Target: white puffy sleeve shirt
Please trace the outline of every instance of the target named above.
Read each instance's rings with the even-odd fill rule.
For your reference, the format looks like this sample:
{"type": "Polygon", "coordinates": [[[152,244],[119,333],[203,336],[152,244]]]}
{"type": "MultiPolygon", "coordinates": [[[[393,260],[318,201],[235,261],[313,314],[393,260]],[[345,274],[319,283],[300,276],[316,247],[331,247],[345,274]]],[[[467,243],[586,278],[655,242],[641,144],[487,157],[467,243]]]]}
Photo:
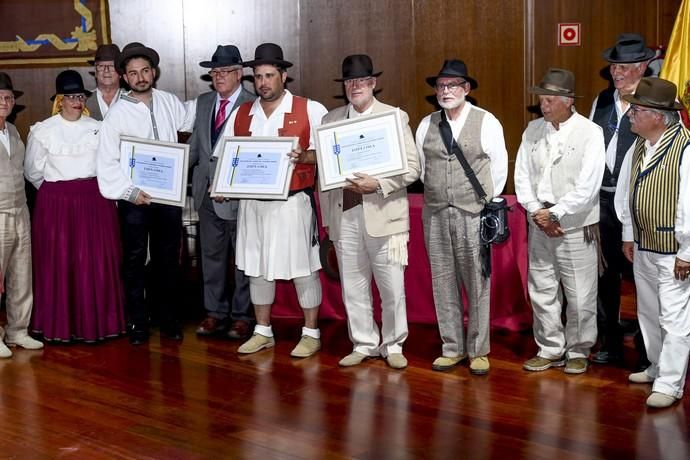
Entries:
{"type": "Polygon", "coordinates": [[[103,196],[110,199],[128,199],[135,189],[131,180],[120,166],[120,136],[124,135],[147,139],[173,142],[177,142],[177,131],[191,131],[194,122],[195,104],[191,103],[183,104],[174,94],[153,89],[152,98],[152,110],[144,103],[123,94],[117,104],[112,105],[103,121],[99,136],[97,171],[98,182],[100,191],[103,196]]]}
{"type": "Polygon", "coordinates": [[[25,176],[36,188],[40,187],[44,180],[51,182],[88,178],[96,176],[98,137],[101,122],[85,116],[76,121],[68,121],[58,114],[35,124],[31,127],[28,139],[24,166],[25,176]]]}

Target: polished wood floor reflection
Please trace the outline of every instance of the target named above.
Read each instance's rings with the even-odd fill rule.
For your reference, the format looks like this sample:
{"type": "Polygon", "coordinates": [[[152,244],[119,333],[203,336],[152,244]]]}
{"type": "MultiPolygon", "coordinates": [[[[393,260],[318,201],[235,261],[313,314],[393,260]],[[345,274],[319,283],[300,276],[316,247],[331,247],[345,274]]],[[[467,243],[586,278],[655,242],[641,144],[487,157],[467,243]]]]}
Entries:
{"type": "MultiPolygon", "coordinates": [[[[50,345],[38,353],[18,349],[12,359],[0,361],[0,459],[101,459],[338,458],[385,459],[534,458],[539,459],[606,458],[689,459],[689,429],[690,397],[669,410],[651,411],[643,406],[650,386],[627,384],[625,368],[592,366],[587,374],[571,377],[556,369],[533,374],[521,370],[521,363],[535,352],[531,335],[493,330],[490,375],[482,377],[470,376],[466,363],[447,373],[432,372],[429,367],[440,346],[435,326],[412,325],[406,351],[411,366],[402,372],[389,369],[382,360],[373,360],[351,369],[338,368],[337,361],[350,350],[345,322],[323,324],[324,350],[312,358],[297,361],[288,355],[298,338],[299,324],[282,320],[276,324],[277,348],[246,357],[236,355],[237,343],[218,338],[196,338],[190,322],[182,345],[153,336],[148,346],[131,347],[123,337],[98,345],[50,345]]],[[[632,345],[628,344],[629,362],[634,359],[632,345]]]]}

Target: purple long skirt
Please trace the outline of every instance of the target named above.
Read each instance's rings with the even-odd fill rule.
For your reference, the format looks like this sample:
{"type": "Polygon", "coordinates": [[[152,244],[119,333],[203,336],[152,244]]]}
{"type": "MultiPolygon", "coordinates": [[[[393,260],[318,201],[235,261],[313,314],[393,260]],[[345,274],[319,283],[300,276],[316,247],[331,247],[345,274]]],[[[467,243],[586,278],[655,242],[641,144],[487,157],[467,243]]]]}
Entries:
{"type": "Polygon", "coordinates": [[[120,270],[122,257],[117,210],[114,202],[103,198],[99,191],[96,178],[68,181],[44,182],[39,189],[32,222],[32,244],[34,289],[33,330],[44,335],[46,340],[67,341],[73,340],[94,341],[121,334],[125,331],[124,298],[120,270]]]}

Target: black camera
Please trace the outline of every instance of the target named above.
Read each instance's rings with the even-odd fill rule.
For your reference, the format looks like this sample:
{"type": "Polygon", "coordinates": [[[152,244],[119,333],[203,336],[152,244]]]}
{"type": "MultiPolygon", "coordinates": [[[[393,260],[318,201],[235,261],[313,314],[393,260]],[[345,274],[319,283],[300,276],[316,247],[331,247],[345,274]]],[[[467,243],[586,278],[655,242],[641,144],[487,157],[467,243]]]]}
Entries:
{"type": "Polygon", "coordinates": [[[507,240],[510,236],[510,232],[508,224],[507,213],[509,210],[506,200],[502,197],[496,197],[487,203],[481,211],[480,230],[480,235],[481,243],[485,245],[501,243],[507,240]]]}

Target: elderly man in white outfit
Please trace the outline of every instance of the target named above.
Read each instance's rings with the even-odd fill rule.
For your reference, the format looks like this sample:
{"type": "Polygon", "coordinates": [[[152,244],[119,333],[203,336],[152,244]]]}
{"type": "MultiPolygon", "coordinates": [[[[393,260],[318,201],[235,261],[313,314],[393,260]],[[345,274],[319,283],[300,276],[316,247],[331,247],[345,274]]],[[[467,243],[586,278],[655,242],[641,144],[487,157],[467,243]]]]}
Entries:
{"type": "MultiPolygon", "coordinates": [[[[275,345],[270,319],[276,279],[293,280],[305,319],[301,339],[290,355],[301,358],[313,355],[321,348],[320,333],[317,323],[322,294],[319,276],[320,265],[313,191],[315,176],[315,158],[313,132],[327,112],[326,108],[318,102],[292,95],[285,87],[287,76],[286,69],[293,64],[283,59],[282,49],[274,43],[263,43],[256,48],[254,61],[244,62],[244,67],[252,67],[258,99],[243,104],[232,113],[224,129],[223,136],[293,136],[299,138],[299,145],[292,153],[295,163],[288,201],[242,200],[239,207],[236,264],[250,279],[250,296],[255,309],[257,323],[251,338],[237,349],[239,353],[250,354],[275,345]]],[[[214,155],[219,155],[218,147],[214,155]]]]}
{"type": "Polygon", "coordinates": [[[531,216],[528,243],[529,258],[528,287],[534,318],[533,330],[538,349],[537,355],[523,364],[525,371],[541,371],[565,364],[565,373],[578,374],[586,372],[590,350],[597,337],[596,313],[597,303],[598,259],[597,242],[599,214],[599,190],[605,167],[605,145],[601,127],[574,111],[575,79],[571,71],[560,69],[550,69],[537,87],[529,90],[538,95],[544,117],[530,122],[523,134],[515,165],[515,187],[518,200],[531,216]],[[566,322],[564,327],[561,317],[564,295],[567,301],[566,322]]]}
{"type": "Polygon", "coordinates": [[[683,108],[675,99],[676,85],[660,78],[643,78],[634,95],[627,95],[623,98],[633,105],[627,115],[631,121],[631,130],[640,136],[627,153],[623,163],[615,197],[616,211],[623,225],[623,253],[632,262],[637,292],[639,322],[651,366],[643,371],[631,374],[628,380],[634,383],[653,383],[652,392],[645,404],[655,408],[668,407],[682,398],[690,350],[690,211],[690,133],[679,121],[677,111],[683,108]]]}
{"type": "MultiPolygon", "coordinates": [[[[340,367],[359,365],[363,360],[381,354],[391,368],[400,369],[407,367],[407,360],[401,352],[408,333],[404,279],[404,271],[407,264],[407,245],[409,237],[409,213],[406,187],[419,177],[419,159],[406,113],[401,111],[408,173],[378,179],[364,173],[357,173],[346,188],[322,192],[320,202],[323,222],[336,249],[341,274],[342,294],[347,313],[349,334],[354,350],[339,362],[340,367]],[[381,333],[373,317],[371,285],[372,276],[381,295],[382,322],[381,333]]],[[[367,55],[348,55],[342,63],[342,80],[349,104],[337,108],[327,114],[322,122],[327,123],[388,111],[395,108],[377,100],[373,95],[380,72],[374,72],[371,58],[367,55]]]]}

